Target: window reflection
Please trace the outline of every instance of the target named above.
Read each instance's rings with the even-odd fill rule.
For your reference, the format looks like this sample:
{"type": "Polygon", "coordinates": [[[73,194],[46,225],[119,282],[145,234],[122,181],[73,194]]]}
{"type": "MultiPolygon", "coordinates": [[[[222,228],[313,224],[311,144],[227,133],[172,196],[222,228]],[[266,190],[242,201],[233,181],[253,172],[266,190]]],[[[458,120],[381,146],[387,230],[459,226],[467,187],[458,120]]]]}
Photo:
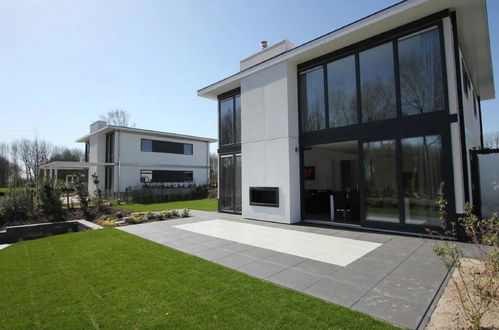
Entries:
{"type": "Polygon", "coordinates": [[[354,55],[332,62],[327,65],[328,88],[329,118],[329,127],[339,127],[357,124],[357,95],[356,80],[355,57],[354,55]]]}
{"type": "Polygon", "coordinates": [[[442,110],[444,107],[444,94],[442,69],[439,32],[437,28],[432,28],[434,29],[400,40],[398,46],[399,54],[400,87],[402,111],[403,115],[413,115],[442,110]]]}
{"type": "Polygon", "coordinates": [[[323,68],[321,67],[310,71],[309,71],[300,75],[301,107],[301,113],[302,131],[314,131],[326,128],[325,117],[325,103],[324,80],[324,75],[323,68]]]}
{"type": "Polygon", "coordinates": [[[395,140],[380,141],[365,143],[363,144],[364,158],[364,176],[366,188],[365,190],[366,206],[366,219],[372,221],[399,223],[399,203],[397,189],[395,150],[395,140]]]}
{"type": "Polygon", "coordinates": [[[390,42],[365,51],[360,53],[360,70],[362,121],[365,122],[388,119],[396,117],[395,87],[394,76],[393,45],[390,42]]]}
{"type": "Polygon", "coordinates": [[[234,137],[233,110],[234,112],[233,105],[233,98],[230,98],[220,102],[220,144],[225,145],[234,143],[234,137]]]}
{"type": "Polygon", "coordinates": [[[438,218],[438,209],[436,202],[443,190],[441,167],[441,140],[440,136],[435,135],[401,139],[403,163],[403,181],[405,213],[405,220],[408,224],[440,226],[440,222],[438,218]]]}

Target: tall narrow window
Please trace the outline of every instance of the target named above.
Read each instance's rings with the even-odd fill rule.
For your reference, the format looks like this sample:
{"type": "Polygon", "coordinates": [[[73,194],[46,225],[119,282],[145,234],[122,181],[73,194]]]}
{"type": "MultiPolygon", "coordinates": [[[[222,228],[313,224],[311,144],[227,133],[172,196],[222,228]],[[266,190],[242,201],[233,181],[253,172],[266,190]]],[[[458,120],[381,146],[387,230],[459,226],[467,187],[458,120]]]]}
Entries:
{"type": "Polygon", "coordinates": [[[300,79],[301,119],[302,131],[306,132],[310,131],[314,131],[326,128],[325,115],[325,102],[324,79],[324,71],[322,67],[319,68],[309,71],[300,75],[299,81],[300,79]]]}
{"type": "Polygon", "coordinates": [[[442,192],[443,186],[443,182],[441,170],[441,138],[437,135],[427,136],[401,139],[403,166],[403,179],[405,214],[405,220],[407,224],[440,226],[437,203],[437,200],[442,192]]]}
{"type": "Polygon", "coordinates": [[[360,72],[361,94],[362,121],[366,122],[389,119],[396,117],[396,105],[394,73],[393,44],[390,42],[367,50],[360,53],[360,72]]]}
{"type": "Polygon", "coordinates": [[[380,141],[365,143],[363,144],[364,158],[364,175],[366,186],[365,192],[366,206],[366,219],[372,221],[399,223],[399,203],[397,190],[396,167],[396,159],[395,140],[380,141]]]}
{"type": "Polygon", "coordinates": [[[357,124],[357,95],[356,80],[355,57],[354,55],[332,62],[327,65],[328,93],[329,127],[332,128],[357,124]]]}
{"type": "Polygon", "coordinates": [[[429,112],[439,111],[444,109],[444,93],[442,67],[442,63],[439,32],[437,28],[436,28],[414,35],[399,40],[398,44],[399,60],[400,82],[400,91],[402,110],[404,116],[421,114],[429,112]]]}
{"type": "Polygon", "coordinates": [[[241,100],[240,95],[239,95],[235,97],[235,143],[240,143],[241,141],[241,100]]]}
{"type": "Polygon", "coordinates": [[[242,190],[241,171],[242,169],[241,156],[240,154],[235,156],[235,180],[234,184],[235,196],[235,212],[240,213],[242,210],[242,195],[241,197],[242,190]]]}
{"type": "Polygon", "coordinates": [[[234,105],[233,98],[229,98],[220,102],[220,145],[226,145],[234,143],[234,105]]]}
{"type": "Polygon", "coordinates": [[[231,154],[230,156],[224,156],[220,158],[219,185],[219,202],[220,210],[234,212],[234,190],[235,186],[234,177],[234,158],[231,154]]]}

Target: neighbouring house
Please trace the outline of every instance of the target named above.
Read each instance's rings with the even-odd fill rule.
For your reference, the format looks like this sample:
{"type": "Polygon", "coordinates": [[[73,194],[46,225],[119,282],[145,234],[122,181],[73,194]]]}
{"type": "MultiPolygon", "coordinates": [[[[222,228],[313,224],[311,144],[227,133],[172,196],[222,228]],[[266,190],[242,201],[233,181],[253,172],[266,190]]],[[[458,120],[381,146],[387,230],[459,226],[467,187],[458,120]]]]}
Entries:
{"type": "Polygon", "coordinates": [[[425,233],[427,228],[438,229],[440,225],[436,200],[443,195],[447,201],[448,219],[455,219],[463,212],[466,201],[476,203],[470,154],[483,148],[480,101],[495,98],[486,4],[484,0],[406,0],[298,46],[286,40],[270,45],[264,41],[260,51],[240,61],[240,72],[199,90],[197,95],[218,101],[219,129],[219,212],[241,213],[246,218],[289,223],[305,221],[334,225],[406,232],[425,233]]]}
{"type": "Polygon", "coordinates": [[[209,147],[216,139],[134,128],[108,125],[105,121],[97,121],[90,125],[90,133],[76,141],[85,144],[85,162],[74,162],[58,161],[46,164],[41,167],[47,176],[57,179],[59,170],[79,170],[84,171],[88,180],[89,192],[97,190],[92,175],[96,174],[100,181],[97,187],[108,194],[122,193],[131,188],[136,188],[144,184],[183,185],[207,185],[209,178],[209,147]]]}

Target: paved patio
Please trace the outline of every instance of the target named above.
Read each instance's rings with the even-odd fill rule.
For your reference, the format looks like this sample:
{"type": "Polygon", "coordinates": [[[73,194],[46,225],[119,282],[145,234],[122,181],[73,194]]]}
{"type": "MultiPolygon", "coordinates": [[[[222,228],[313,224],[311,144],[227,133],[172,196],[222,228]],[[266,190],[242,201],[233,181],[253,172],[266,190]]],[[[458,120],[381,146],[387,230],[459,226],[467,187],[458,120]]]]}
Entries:
{"type": "Polygon", "coordinates": [[[427,313],[446,278],[447,272],[431,249],[431,242],[419,238],[300,225],[289,225],[249,220],[237,216],[212,212],[192,211],[193,217],[124,227],[119,229],[175,249],[191,254],[264,280],[360,311],[401,326],[415,329],[423,327],[427,321],[427,313]],[[275,248],[268,242],[275,238],[275,248]]]}

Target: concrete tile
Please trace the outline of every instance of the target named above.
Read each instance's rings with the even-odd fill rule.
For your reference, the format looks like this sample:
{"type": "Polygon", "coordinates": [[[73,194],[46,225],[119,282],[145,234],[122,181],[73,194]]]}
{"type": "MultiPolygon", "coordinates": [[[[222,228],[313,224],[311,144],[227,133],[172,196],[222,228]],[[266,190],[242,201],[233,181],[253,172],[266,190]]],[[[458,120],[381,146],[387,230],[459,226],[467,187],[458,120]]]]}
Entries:
{"type": "Polygon", "coordinates": [[[210,248],[212,249],[205,250],[201,252],[196,254],[197,256],[207,260],[213,260],[231,255],[234,254],[230,251],[224,250],[217,248],[210,248]]]}
{"type": "Polygon", "coordinates": [[[327,263],[314,260],[307,260],[303,262],[296,265],[291,268],[296,269],[308,273],[322,277],[330,275],[343,268],[343,267],[327,263]]]}
{"type": "Polygon", "coordinates": [[[378,259],[367,257],[363,257],[347,265],[348,268],[358,269],[367,272],[375,273],[379,276],[384,276],[394,270],[399,264],[390,260],[386,260],[378,259]]]}
{"type": "Polygon", "coordinates": [[[257,261],[247,264],[243,266],[238,269],[240,271],[259,278],[266,278],[273,275],[286,269],[286,267],[269,262],[262,260],[257,260],[257,261]]]}
{"type": "Polygon", "coordinates": [[[353,268],[347,267],[341,269],[330,275],[329,278],[341,283],[348,285],[366,289],[371,289],[386,276],[382,273],[376,272],[371,272],[353,268]]]}
{"type": "Polygon", "coordinates": [[[304,291],[306,293],[329,301],[338,304],[348,307],[350,307],[360,298],[368,291],[368,289],[362,288],[339,282],[329,278],[325,278],[311,286],[304,291]]]}
{"type": "Polygon", "coordinates": [[[308,259],[301,257],[283,253],[278,253],[276,254],[271,256],[265,259],[267,261],[278,264],[283,266],[290,267],[294,266],[307,260],[309,260],[308,259]]]}
{"type": "Polygon", "coordinates": [[[249,249],[241,250],[243,251],[239,252],[240,254],[245,255],[259,259],[264,259],[274,255],[278,253],[278,252],[271,250],[255,247],[250,247],[249,249]]]}
{"type": "Polygon", "coordinates": [[[447,274],[447,270],[437,270],[433,267],[429,267],[425,268],[420,267],[416,264],[407,264],[398,267],[390,273],[390,277],[394,277],[406,280],[407,281],[415,283],[419,283],[421,285],[430,286],[435,288],[439,287],[442,282],[447,274]]]}
{"type": "Polygon", "coordinates": [[[353,309],[360,311],[395,324],[405,327],[413,329],[417,328],[427,308],[427,304],[421,304],[410,300],[392,296],[388,296],[376,291],[371,291],[353,305],[353,309]]]}
{"type": "Polygon", "coordinates": [[[233,244],[224,245],[219,248],[230,251],[234,253],[239,253],[246,250],[248,250],[254,248],[250,245],[238,243],[234,243],[233,241],[233,244]]]}
{"type": "Polygon", "coordinates": [[[230,255],[215,259],[213,261],[219,264],[230,268],[237,269],[243,266],[256,261],[257,259],[251,257],[245,256],[238,254],[230,254],[230,255]]]}
{"type": "Polygon", "coordinates": [[[206,245],[214,248],[217,247],[217,248],[220,247],[233,244],[235,243],[232,241],[220,239],[214,239],[214,240],[203,243],[206,245]]]}
{"type": "Polygon", "coordinates": [[[181,247],[177,247],[177,249],[183,252],[191,254],[194,254],[209,250],[210,248],[205,245],[197,243],[193,244],[181,247]]]}
{"type": "Polygon", "coordinates": [[[285,270],[267,278],[270,281],[295,290],[303,291],[315,283],[316,283],[322,279],[317,276],[294,269],[289,268],[285,270]]]}
{"type": "Polygon", "coordinates": [[[426,304],[430,304],[438,290],[438,288],[424,283],[424,281],[410,280],[403,279],[395,276],[387,276],[372,289],[374,291],[387,296],[391,296],[409,300],[417,303],[426,304]]]}

